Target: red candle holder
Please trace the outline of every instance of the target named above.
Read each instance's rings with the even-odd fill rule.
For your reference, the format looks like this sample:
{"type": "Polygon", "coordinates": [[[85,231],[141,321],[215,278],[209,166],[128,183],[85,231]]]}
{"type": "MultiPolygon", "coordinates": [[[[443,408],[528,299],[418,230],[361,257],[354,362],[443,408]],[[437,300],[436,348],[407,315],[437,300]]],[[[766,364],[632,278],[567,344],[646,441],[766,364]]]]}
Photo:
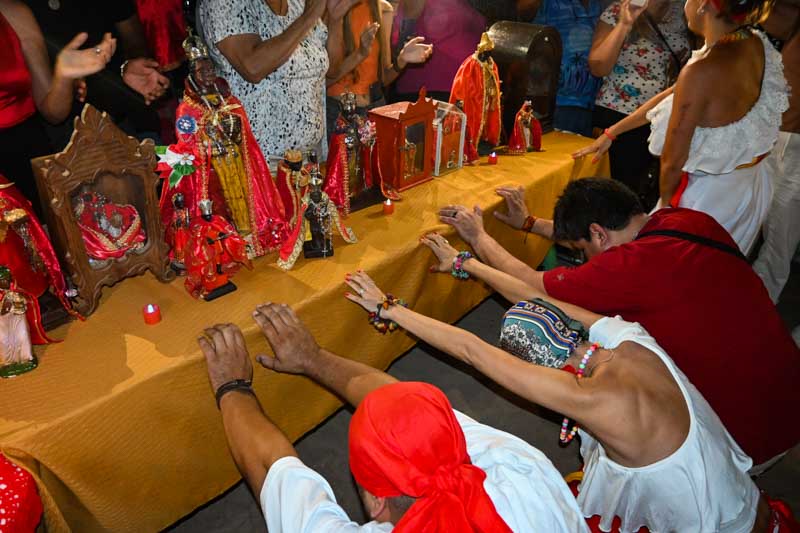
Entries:
{"type": "Polygon", "coordinates": [[[154,325],[158,323],[162,320],[160,308],[157,304],[148,304],[143,307],[142,311],[144,320],[147,325],[154,325]]]}
{"type": "Polygon", "coordinates": [[[488,164],[492,165],[496,165],[498,162],[498,157],[496,152],[492,152],[488,157],[488,164]]]}
{"type": "Polygon", "coordinates": [[[383,203],[383,211],[384,215],[392,215],[394,212],[395,208],[394,204],[391,199],[386,199],[383,203]]]}

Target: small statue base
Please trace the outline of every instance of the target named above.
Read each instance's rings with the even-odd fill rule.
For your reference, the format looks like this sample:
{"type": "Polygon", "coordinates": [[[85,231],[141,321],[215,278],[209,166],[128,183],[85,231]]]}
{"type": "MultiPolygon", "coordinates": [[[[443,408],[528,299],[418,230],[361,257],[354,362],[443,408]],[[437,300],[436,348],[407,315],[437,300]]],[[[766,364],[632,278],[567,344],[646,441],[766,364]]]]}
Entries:
{"type": "Polygon", "coordinates": [[[331,257],[334,255],[334,250],[332,242],[330,239],[326,239],[324,248],[315,247],[313,241],[308,241],[303,244],[303,252],[306,259],[316,258],[331,257]]]}
{"type": "Polygon", "coordinates": [[[207,301],[211,301],[226,295],[233,292],[237,290],[237,286],[230,281],[225,284],[218,287],[202,297],[203,300],[207,301]]]}
{"type": "Polygon", "coordinates": [[[33,360],[10,364],[0,367],[0,378],[11,378],[28,372],[38,367],[38,361],[34,355],[33,360]]]}

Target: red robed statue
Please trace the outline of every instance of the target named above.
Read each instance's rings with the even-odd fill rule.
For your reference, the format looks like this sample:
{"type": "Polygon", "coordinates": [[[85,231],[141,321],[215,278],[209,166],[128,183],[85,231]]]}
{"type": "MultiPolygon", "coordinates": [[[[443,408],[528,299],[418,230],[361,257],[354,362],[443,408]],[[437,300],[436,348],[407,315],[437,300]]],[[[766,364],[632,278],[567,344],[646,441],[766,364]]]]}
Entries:
{"type": "Polygon", "coordinates": [[[488,34],[484,33],[475,53],[468,57],[461,65],[455,76],[451,90],[449,103],[453,104],[460,100],[463,100],[463,109],[467,117],[468,132],[467,137],[476,148],[482,139],[494,147],[499,143],[501,128],[501,106],[500,99],[501,95],[498,69],[490,54],[494,46],[488,34]]]}
{"type": "Polygon", "coordinates": [[[253,269],[247,255],[245,241],[228,221],[218,215],[213,214],[213,209],[210,200],[201,200],[200,205],[201,216],[192,222],[185,252],[185,262],[187,277],[184,283],[186,289],[195,298],[199,297],[209,301],[233,291],[237,288],[229,280],[239,269],[240,265],[253,269]]]}
{"type": "Polygon", "coordinates": [[[531,100],[526,100],[516,115],[512,134],[509,140],[508,145],[507,153],[515,155],[518,155],[533,151],[541,151],[542,133],[541,124],[534,115],[531,100]]]}

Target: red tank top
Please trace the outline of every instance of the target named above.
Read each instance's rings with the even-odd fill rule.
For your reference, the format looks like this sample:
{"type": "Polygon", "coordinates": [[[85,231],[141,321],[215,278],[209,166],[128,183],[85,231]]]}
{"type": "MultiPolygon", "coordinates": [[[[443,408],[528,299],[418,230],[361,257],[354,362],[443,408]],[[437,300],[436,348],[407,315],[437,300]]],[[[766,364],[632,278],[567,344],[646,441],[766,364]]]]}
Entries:
{"type": "Polygon", "coordinates": [[[19,39],[16,33],[4,16],[0,12],[0,47],[3,51],[0,55],[0,129],[10,128],[22,122],[34,114],[36,110],[33,98],[31,76],[24,59],[19,39]]]}

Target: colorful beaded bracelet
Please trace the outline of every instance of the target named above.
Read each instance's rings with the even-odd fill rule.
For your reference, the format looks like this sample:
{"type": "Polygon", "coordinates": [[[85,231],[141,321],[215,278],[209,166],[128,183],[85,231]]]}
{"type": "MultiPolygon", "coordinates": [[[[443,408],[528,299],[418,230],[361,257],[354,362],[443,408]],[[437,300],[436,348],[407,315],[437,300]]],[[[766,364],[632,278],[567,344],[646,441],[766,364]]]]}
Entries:
{"type": "MultiPolygon", "coordinates": [[[[567,429],[569,425],[569,418],[564,416],[560,432],[560,442],[565,445],[572,441],[579,428],[578,424],[574,424],[568,434],[567,429]]],[[[600,347],[599,343],[593,343],[587,350],[582,359],[576,372],[576,379],[580,380],[584,375],[588,361],[595,352],[600,347]]]]}
{"type": "Polygon", "coordinates": [[[381,318],[380,313],[381,310],[385,310],[392,306],[397,305],[407,307],[407,304],[404,300],[395,298],[390,294],[386,294],[383,300],[378,304],[376,312],[369,312],[369,321],[377,331],[383,334],[390,333],[398,329],[399,327],[397,323],[388,319],[381,318]]]}
{"type": "Polygon", "coordinates": [[[453,264],[451,272],[452,276],[458,279],[465,280],[469,278],[469,273],[463,270],[463,263],[467,260],[474,257],[469,251],[462,251],[457,254],[453,261],[453,264]]]}

